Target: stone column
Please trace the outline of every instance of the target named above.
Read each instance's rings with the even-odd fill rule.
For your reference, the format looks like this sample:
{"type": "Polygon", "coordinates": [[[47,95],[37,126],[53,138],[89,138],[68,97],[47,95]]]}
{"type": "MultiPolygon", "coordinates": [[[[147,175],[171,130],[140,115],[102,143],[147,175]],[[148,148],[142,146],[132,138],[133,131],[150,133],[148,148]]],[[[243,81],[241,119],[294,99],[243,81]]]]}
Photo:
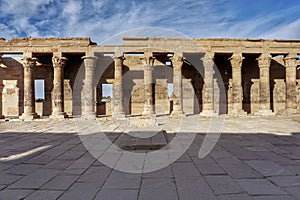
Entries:
{"type": "Polygon", "coordinates": [[[235,53],[229,58],[232,68],[232,95],[230,96],[228,96],[228,98],[232,98],[227,102],[231,102],[231,106],[228,106],[228,108],[232,108],[228,110],[228,114],[233,115],[245,115],[247,114],[242,108],[243,93],[242,84],[242,63],[244,58],[241,53],[235,53]]]}
{"type": "Polygon", "coordinates": [[[2,82],[0,82],[0,119],[3,119],[4,117],[3,113],[3,109],[2,94],[4,86],[2,82]]]}
{"type": "Polygon", "coordinates": [[[95,73],[96,63],[98,58],[94,56],[85,56],[81,58],[85,59],[84,60],[85,70],[85,76],[83,90],[83,97],[82,102],[83,106],[82,113],[82,117],[85,118],[89,119],[92,118],[96,118],[95,107],[95,86],[96,86],[94,74],[95,73]]]}
{"type": "Polygon", "coordinates": [[[260,79],[259,77],[260,98],[260,104],[259,111],[256,113],[254,114],[261,115],[272,115],[274,114],[270,108],[270,71],[271,57],[269,53],[262,53],[258,59],[257,57],[258,62],[259,70],[260,79]]]}
{"type": "Polygon", "coordinates": [[[155,114],[155,83],[153,80],[153,67],[155,58],[151,56],[147,56],[140,59],[144,62],[144,87],[145,95],[144,110],[142,114],[142,115],[147,116],[151,116],[155,114]]]}
{"type": "Polygon", "coordinates": [[[286,111],[288,114],[292,114],[297,112],[297,96],[296,87],[297,83],[296,80],[297,60],[298,58],[296,53],[289,53],[284,59],[284,61],[286,69],[286,111]]]}
{"type": "Polygon", "coordinates": [[[64,67],[67,59],[65,57],[61,57],[53,56],[52,59],[52,61],[54,69],[53,90],[52,91],[52,113],[50,117],[51,118],[57,119],[66,118],[67,116],[65,112],[64,111],[64,67]]]}
{"type": "Polygon", "coordinates": [[[36,118],[38,118],[38,116],[35,111],[35,96],[34,85],[33,72],[33,68],[35,67],[37,59],[35,58],[27,57],[23,57],[22,60],[22,62],[24,70],[24,112],[20,118],[20,119],[25,120],[32,120],[36,118]]]}
{"type": "Polygon", "coordinates": [[[124,118],[125,116],[123,98],[123,87],[122,72],[123,62],[125,58],[122,56],[114,56],[113,59],[114,59],[115,69],[114,77],[113,90],[113,101],[114,105],[113,107],[112,116],[115,118],[124,118]]]}
{"type": "Polygon", "coordinates": [[[204,68],[204,81],[202,93],[202,104],[203,102],[202,108],[202,112],[199,114],[202,116],[213,116],[218,114],[214,111],[214,87],[213,72],[213,68],[214,64],[213,59],[214,54],[211,52],[206,52],[205,56],[202,59],[203,64],[204,68]]]}
{"type": "Polygon", "coordinates": [[[184,114],[183,109],[183,104],[182,85],[182,68],[184,60],[185,59],[181,56],[173,56],[175,57],[171,58],[173,67],[173,93],[174,99],[173,110],[171,114],[173,116],[179,116],[184,114]]]}

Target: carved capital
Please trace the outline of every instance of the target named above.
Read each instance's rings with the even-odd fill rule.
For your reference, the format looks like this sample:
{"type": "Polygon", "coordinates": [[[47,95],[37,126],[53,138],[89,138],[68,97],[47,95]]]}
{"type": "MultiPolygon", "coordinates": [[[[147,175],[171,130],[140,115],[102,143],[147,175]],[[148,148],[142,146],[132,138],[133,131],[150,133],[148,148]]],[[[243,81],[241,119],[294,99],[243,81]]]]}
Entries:
{"type": "Polygon", "coordinates": [[[232,68],[241,67],[242,65],[242,61],[243,63],[244,57],[243,58],[242,53],[234,53],[229,59],[231,63],[232,68]]]}
{"type": "Polygon", "coordinates": [[[141,57],[140,59],[143,63],[145,65],[151,67],[154,65],[155,57],[151,56],[143,56],[145,57],[141,57]]]}
{"type": "Polygon", "coordinates": [[[53,56],[52,59],[53,67],[56,68],[56,67],[63,68],[65,66],[67,59],[68,58],[63,57],[53,56]]]}
{"type": "Polygon", "coordinates": [[[176,68],[181,68],[183,64],[184,60],[184,57],[182,56],[178,56],[175,55],[169,59],[173,62],[172,63],[173,67],[176,68]]]}
{"type": "Polygon", "coordinates": [[[256,60],[258,61],[258,66],[261,68],[265,68],[263,67],[268,68],[269,68],[271,63],[271,57],[269,53],[262,53],[256,60]]]}
{"type": "Polygon", "coordinates": [[[297,65],[297,62],[298,58],[296,53],[291,53],[287,55],[284,59],[285,67],[295,67],[296,69],[297,65]]]}
{"type": "Polygon", "coordinates": [[[209,51],[210,52],[206,52],[204,56],[204,57],[201,58],[202,62],[203,62],[204,66],[209,66],[213,67],[214,65],[214,60],[213,62],[214,57],[214,53],[209,51]]]}
{"type": "Polygon", "coordinates": [[[81,58],[85,60],[84,61],[85,67],[90,68],[95,68],[96,66],[96,62],[97,64],[98,57],[94,56],[84,56],[81,58]]]}
{"type": "Polygon", "coordinates": [[[38,59],[37,58],[27,57],[23,57],[22,59],[22,63],[24,68],[31,68],[37,65],[36,64],[36,63],[38,59]]]}

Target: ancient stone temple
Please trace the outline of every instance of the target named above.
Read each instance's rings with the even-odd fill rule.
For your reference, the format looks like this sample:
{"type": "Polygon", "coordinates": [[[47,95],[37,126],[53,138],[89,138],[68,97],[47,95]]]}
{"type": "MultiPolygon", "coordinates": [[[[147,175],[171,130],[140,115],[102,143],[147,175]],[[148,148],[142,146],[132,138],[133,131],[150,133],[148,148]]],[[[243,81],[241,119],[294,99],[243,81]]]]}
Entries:
{"type": "Polygon", "coordinates": [[[59,119],[75,116],[81,116],[87,118],[94,118],[100,116],[111,116],[115,118],[123,118],[129,116],[148,116],[163,115],[178,116],[194,114],[201,116],[209,116],[221,114],[226,114],[235,116],[248,115],[259,115],[292,114],[300,112],[300,72],[299,68],[300,40],[229,39],[198,39],[176,38],[123,38],[123,45],[98,45],[87,38],[15,38],[10,40],[0,39],[0,117],[19,118],[23,120],[29,120],[46,116],[53,119],[59,119]],[[112,97],[104,97],[104,85],[111,86],[112,97]],[[43,98],[39,99],[35,97],[37,90],[43,90],[43,98]],[[37,79],[42,81],[43,87],[37,89],[37,79]]]}

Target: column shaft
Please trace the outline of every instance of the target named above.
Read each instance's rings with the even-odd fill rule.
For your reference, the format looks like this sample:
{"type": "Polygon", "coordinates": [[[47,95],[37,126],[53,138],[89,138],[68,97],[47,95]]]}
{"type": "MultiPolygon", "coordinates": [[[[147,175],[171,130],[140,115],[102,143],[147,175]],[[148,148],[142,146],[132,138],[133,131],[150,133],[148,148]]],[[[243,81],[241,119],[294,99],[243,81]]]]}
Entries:
{"type": "Polygon", "coordinates": [[[204,68],[204,83],[202,93],[202,104],[203,102],[202,108],[202,112],[199,114],[202,116],[209,116],[216,115],[215,111],[214,110],[214,89],[213,70],[214,63],[213,60],[213,55],[211,52],[207,52],[203,58],[202,59],[203,64],[204,68]]]}
{"type": "Polygon", "coordinates": [[[124,118],[125,116],[124,110],[123,95],[123,88],[122,73],[123,61],[125,58],[121,56],[122,57],[113,57],[114,59],[115,67],[115,71],[114,75],[115,75],[113,87],[113,100],[114,106],[112,116],[116,118],[124,118]]]}
{"type": "Polygon", "coordinates": [[[180,57],[174,57],[170,60],[172,60],[173,70],[173,95],[172,95],[174,98],[173,110],[171,114],[174,116],[176,115],[180,115],[184,114],[183,109],[183,104],[182,85],[182,71],[183,61],[184,61],[183,57],[179,56],[180,57]]]}
{"type": "Polygon", "coordinates": [[[142,114],[142,115],[147,116],[156,114],[155,113],[155,84],[153,80],[153,69],[154,59],[156,58],[149,56],[151,57],[143,57],[142,60],[144,64],[144,85],[145,97],[144,110],[142,114]]]}
{"type": "Polygon", "coordinates": [[[271,58],[270,54],[264,53],[257,59],[258,61],[259,71],[260,79],[259,77],[260,96],[260,110],[255,114],[262,115],[270,115],[274,114],[271,109],[270,104],[270,70],[271,58]]]}
{"type": "Polygon", "coordinates": [[[232,98],[227,102],[231,102],[233,104],[227,108],[231,108],[231,110],[228,110],[228,114],[235,115],[246,115],[246,113],[242,108],[243,93],[242,84],[242,63],[244,58],[241,53],[234,53],[229,59],[231,63],[232,69],[232,96],[227,98],[232,98]]]}
{"type": "Polygon", "coordinates": [[[23,61],[24,73],[24,112],[20,118],[24,120],[33,120],[33,119],[38,117],[38,116],[35,111],[35,95],[34,86],[33,71],[33,67],[35,67],[37,59],[36,58],[26,57],[25,57],[21,60],[23,61]]]}
{"type": "Polygon", "coordinates": [[[66,113],[64,111],[64,69],[65,63],[67,59],[63,57],[59,57],[55,56],[52,59],[52,61],[54,69],[53,90],[52,91],[52,116],[51,114],[50,118],[63,118],[67,117],[66,113]]]}
{"type": "Polygon", "coordinates": [[[95,81],[94,72],[96,67],[97,57],[91,56],[84,56],[83,59],[84,59],[85,71],[85,75],[83,91],[83,101],[82,99],[83,107],[83,111],[82,116],[85,118],[94,118],[96,117],[95,110],[95,85],[96,85],[95,81]]]}
{"type": "Polygon", "coordinates": [[[297,83],[296,80],[296,76],[297,58],[297,54],[290,54],[284,59],[286,70],[286,112],[291,114],[296,112],[297,110],[297,94],[296,87],[297,83]]]}
{"type": "Polygon", "coordinates": [[[0,82],[0,119],[4,118],[3,112],[3,108],[2,104],[3,102],[2,101],[2,97],[3,87],[4,87],[3,83],[0,82]]]}

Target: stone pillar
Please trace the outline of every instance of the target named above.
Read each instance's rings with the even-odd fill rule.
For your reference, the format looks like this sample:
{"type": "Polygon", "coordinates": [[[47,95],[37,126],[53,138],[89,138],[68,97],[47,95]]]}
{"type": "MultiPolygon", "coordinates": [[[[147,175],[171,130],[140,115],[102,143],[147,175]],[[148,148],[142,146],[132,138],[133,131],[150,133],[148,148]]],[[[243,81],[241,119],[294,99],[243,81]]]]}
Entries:
{"type": "Polygon", "coordinates": [[[24,70],[24,112],[20,118],[20,119],[25,120],[32,120],[36,118],[38,118],[38,116],[35,111],[35,96],[34,85],[33,72],[33,68],[35,67],[37,59],[35,58],[27,57],[23,57],[22,59],[24,70]]]}
{"type": "Polygon", "coordinates": [[[232,108],[228,110],[228,114],[231,115],[245,115],[247,114],[242,108],[243,93],[242,84],[242,63],[244,58],[241,53],[235,53],[229,58],[232,68],[232,92],[230,97],[228,94],[228,98],[231,98],[230,102],[229,100],[227,101],[232,103],[231,104],[228,108],[232,108]]]}
{"type": "Polygon", "coordinates": [[[256,59],[258,60],[259,71],[260,79],[259,77],[260,96],[260,107],[258,112],[254,114],[261,115],[272,115],[274,114],[270,108],[270,71],[271,57],[269,53],[262,53],[260,57],[256,59]]]}
{"type": "Polygon", "coordinates": [[[140,59],[144,62],[144,88],[145,93],[144,110],[142,113],[142,115],[146,116],[150,116],[155,115],[155,83],[153,80],[153,67],[155,58],[151,56],[146,56],[140,59]]]}
{"type": "Polygon", "coordinates": [[[174,98],[173,106],[173,110],[171,114],[173,116],[179,116],[184,114],[183,109],[183,105],[182,78],[182,69],[184,58],[181,56],[173,56],[175,57],[171,58],[173,67],[173,95],[172,95],[174,98]]]}
{"type": "Polygon", "coordinates": [[[52,61],[54,69],[53,89],[52,92],[52,113],[50,117],[51,118],[57,119],[66,118],[67,116],[65,112],[64,111],[64,67],[67,59],[65,57],[61,57],[53,56],[52,61]]]}
{"type": "Polygon", "coordinates": [[[124,118],[125,116],[124,108],[123,95],[123,87],[122,72],[123,62],[125,58],[122,56],[114,56],[113,59],[114,59],[115,69],[114,77],[113,90],[113,104],[112,116],[115,118],[124,118]]]}
{"type": "Polygon", "coordinates": [[[202,104],[203,102],[202,108],[202,112],[199,114],[202,116],[213,116],[218,114],[214,111],[214,87],[213,72],[213,68],[214,64],[213,59],[214,54],[211,52],[207,52],[203,58],[202,59],[203,64],[204,68],[204,81],[202,93],[202,104]]]}
{"type": "Polygon", "coordinates": [[[298,58],[296,53],[289,53],[284,59],[284,61],[286,69],[286,111],[288,114],[292,114],[297,112],[297,97],[296,86],[297,84],[296,80],[297,60],[298,58]]]}
{"type": "Polygon", "coordinates": [[[89,119],[96,118],[95,107],[95,86],[96,86],[94,74],[95,74],[96,63],[98,58],[94,56],[86,56],[82,57],[84,59],[85,71],[85,76],[83,90],[83,97],[82,102],[83,106],[82,113],[82,117],[85,118],[89,119]]]}
{"type": "Polygon", "coordinates": [[[0,119],[3,119],[4,118],[3,111],[3,100],[2,102],[3,90],[4,86],[0,81],[0,119]]]}

